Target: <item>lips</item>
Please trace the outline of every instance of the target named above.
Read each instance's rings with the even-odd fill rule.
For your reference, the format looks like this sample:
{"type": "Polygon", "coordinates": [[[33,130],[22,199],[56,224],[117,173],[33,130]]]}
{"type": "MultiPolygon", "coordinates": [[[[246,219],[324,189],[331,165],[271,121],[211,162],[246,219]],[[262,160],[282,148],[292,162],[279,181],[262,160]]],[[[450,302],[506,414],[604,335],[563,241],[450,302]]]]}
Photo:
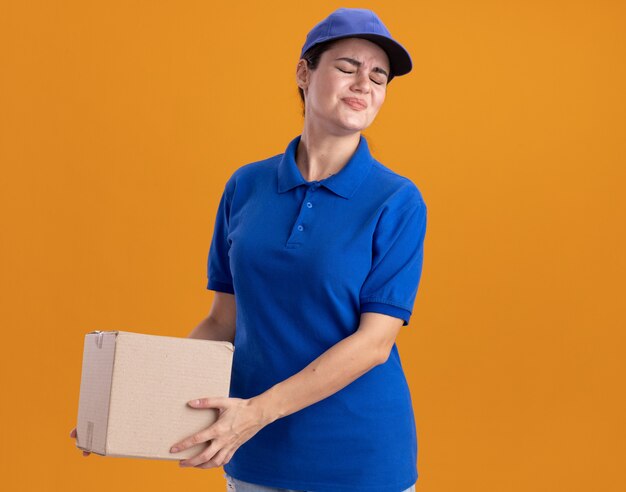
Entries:
{"type": "Polygon", "coordinates": [[[366,108],[368,106],[367,105],[363,100],[355,98],[344,98],[341,100],[353,108],[361,110],[366,108]]]}

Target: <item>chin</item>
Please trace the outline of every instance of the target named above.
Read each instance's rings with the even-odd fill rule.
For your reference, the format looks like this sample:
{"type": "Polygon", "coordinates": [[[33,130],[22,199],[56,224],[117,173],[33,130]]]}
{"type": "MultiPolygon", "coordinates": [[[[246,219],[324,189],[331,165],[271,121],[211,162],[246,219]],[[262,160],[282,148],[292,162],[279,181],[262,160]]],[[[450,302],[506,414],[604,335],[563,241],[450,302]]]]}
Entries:
{"type": "Polygon", "coordinates": [[[360,122],[358,123],[352,123],[354,124],[347,123],[343,126],[347,128],[348,128],[353,131],[363,131],[367,129],[370,126],[371,122],[365,123],[360,122]]]}
{"type": "Polygon", "coordinates": [[[341,118],[338,122],[339,125],[350,129],[354,131],[360,131],[365,129],[371,125],[372,121],[364,118],[341,118]]]}

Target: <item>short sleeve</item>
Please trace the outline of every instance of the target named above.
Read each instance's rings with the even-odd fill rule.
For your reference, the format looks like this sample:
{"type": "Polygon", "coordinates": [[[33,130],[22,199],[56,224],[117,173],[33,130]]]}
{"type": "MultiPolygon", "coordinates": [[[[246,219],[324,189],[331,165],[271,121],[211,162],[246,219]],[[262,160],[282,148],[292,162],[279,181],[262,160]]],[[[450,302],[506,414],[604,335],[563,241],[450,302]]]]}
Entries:
{"type": "Polygon", "coordinates": [[[427,221],[427,208],[419,193],[408,204],[400,207],[388,207],[384,209],[379,218],[373,240],[372,266],[362,286],[360,294],[361,312],[376,312],[400,318],[404,321],[403,326],[408,325],[417,293],[422,271],[425,233],[427,221]]]}
{"type": "Polygon", "coordinates": [[[207,265],[207,276],[208,280],[207,289],[234,294],[234,289],[229,260],[229,253],[230,245],[228,239],[229,223],[231,199],[229,197],[227,184],[223,192],[218,206],[211,245],[208,256],[207,265]]]}

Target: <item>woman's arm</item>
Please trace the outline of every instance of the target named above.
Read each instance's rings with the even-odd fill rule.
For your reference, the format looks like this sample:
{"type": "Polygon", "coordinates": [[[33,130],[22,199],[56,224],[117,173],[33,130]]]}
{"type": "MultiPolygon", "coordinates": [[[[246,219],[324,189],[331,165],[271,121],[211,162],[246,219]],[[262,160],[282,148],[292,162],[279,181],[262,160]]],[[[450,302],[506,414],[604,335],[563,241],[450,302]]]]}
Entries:
{"type": "Polygon", "coordinates": [[[209,468],[226,464],[238,448],[269,423],[319,401],[340,390],[377,365],[386,362],[398,332],[403,324],[401,319],[377,313],[363,313],[359,329],[327,350],[302,370],[259,395],[250,399],[228,398],[205,398],[188,403],[195,408],[220,408],[219,420],[206,429],[172,446],[172,452],[177,452],[202,442],[213,441],[203,452],[194,457],[180,462],[180,466],[194,466],[200,468],[209,468]]]}
{"type": "Polygon", "coordinates": [[[250,406],[257,407],[265,425],[317,402],[333,394],[343,388],[374,367],[386,361],[403,321],[397,318],[377,313],[363,313],[360,326],[356,332],[337,343],[299,372],[250,400],[250,406]]]}
{"type": "Polygon", "coordinates": [[[236,310],[235,295],[223,292],[215,291],[212,307],[209,315],[198,324],[187,337],[200,339],[211,340],[227,341],[234,343],[236,327],[236,310]]]}

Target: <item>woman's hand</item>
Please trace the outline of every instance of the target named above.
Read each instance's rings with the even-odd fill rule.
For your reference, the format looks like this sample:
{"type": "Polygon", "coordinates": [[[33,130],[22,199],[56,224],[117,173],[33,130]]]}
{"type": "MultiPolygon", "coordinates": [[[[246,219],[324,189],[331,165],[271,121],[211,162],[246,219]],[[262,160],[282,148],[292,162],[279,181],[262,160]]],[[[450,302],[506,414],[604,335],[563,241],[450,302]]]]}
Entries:
{"type": "MultiPolygon", "coordinates": [[[[77,438],[77,431],[75,427],[71,432],[70,435],[71,438],[77,438]]],[[[83,450],[83,456],[88,456],[92,453],[83,450]]]]}
{"type": "Polygon", "coordinates": [[[216,408],[220,410],[218,420],[207,428],[177,443],[171,448],[169,452],[178,452],[203,442],[211,441],[210,445],[201,453],[191,458],[179,461],[180,467],[193,467],[206,469],[221,466],[229,462],[231,458],[238,448],[269,423],[264,417],[262,412],[258,405],[253,404],[253,399],[246,399],[222,397],[213,397],[187,402],[191,407],[201,409],[216,408]]]}

